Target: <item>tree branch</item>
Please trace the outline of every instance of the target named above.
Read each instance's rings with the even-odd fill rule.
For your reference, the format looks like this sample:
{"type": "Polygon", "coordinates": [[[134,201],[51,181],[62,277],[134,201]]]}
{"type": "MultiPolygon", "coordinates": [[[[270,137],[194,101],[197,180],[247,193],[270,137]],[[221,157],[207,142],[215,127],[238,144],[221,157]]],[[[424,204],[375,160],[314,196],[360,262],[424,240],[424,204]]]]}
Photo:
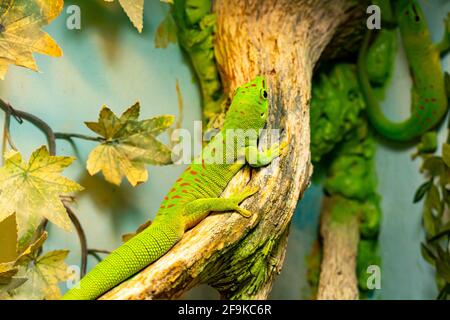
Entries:
{"type": "Polygon", "coordinates": [[[347,21],[353,1],[339,0],[334,1],[322,0],[264,0],[216,0],[213,8],[217,16],[217,30],[215,47],[217,60],[226,94],[230,95],[237,86],[261,74],[267,76],[271,105],[268,128],[282,128],[282,139],[289,142],[288,154],[260,171],[246,168],[233,179],[223,194],[227,196],[235,189],[241,190],[245,184],[261,186],[260,192],[244,202],[244,206],[255,214],[247,220],[236,213],[212,214],[190,231],[164,256],[130,279],[104,295],[100,299],[170,299],[179,297],[191,288],[201,283],[206,283],[216,288],[224,299],[264,299],[269,296],[275,275],[279,273],[283,264],[290,222],[298,200],[309,185],[312,168],[310,161],[309,102],[313,69],[326,45],[330,42],[337,27],[347,21]]]}

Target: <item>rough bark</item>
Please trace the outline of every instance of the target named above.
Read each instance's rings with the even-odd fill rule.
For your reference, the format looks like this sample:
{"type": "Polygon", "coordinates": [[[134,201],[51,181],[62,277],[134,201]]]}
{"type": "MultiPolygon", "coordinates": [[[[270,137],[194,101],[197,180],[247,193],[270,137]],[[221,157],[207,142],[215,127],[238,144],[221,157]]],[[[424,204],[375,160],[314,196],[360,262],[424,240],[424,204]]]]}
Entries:
{"type": "Polygon", "coordinates": [[[282,128],[282,140],[288,141],[289,149],[287,153],[269,166],[259,170],[245,169],[236,176],[224,192],[224,197],[247,184],[260,186],[260,192],[244,202],[243,206],[255,213],[247,220],[236,213],[212,214],[194,228],[186,233],[182,240],[164,256],[130,279],[104,295],[101,299],[170,299],[179,297],[189,289],[201,283],[207,283],[219,290],[223,298],[246,299],[266,299],[269,295],[275,275],[279,273],[283,263],[290,222],[298,200],[309,185],[312,168],[310,161],[309,102],[313,68],[338,27],[346,22],[354,2],[346,0],[215,0],[213,9],[217,15],[216,55],[225,90],[229,94],[239,85],[260,74],[265,75],[268,81],[271,108],[268,124],[269,128],[282,128]]]}
{"type": "Polygon", "coordinates": [[[325,197],[323,204],[320,232],[323,240],[323,259],[321,265],[320,277],[317,300],[355,300],[359,298],[356,273],[356,261],[359,238],[359,216],[355,214],[350,214],[346,215],[345,219],[336,219],[332,214],[334,202],[333,197],[325,197]]]}

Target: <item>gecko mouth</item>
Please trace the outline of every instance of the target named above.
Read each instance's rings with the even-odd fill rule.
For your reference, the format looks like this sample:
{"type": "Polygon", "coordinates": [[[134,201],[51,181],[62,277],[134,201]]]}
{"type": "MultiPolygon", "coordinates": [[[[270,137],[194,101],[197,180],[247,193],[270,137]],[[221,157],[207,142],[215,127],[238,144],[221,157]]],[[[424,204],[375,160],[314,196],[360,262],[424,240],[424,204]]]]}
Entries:
{"type": "Polygon", "coordinates": [[[418,13],[417,9],[415,5],[412,5],[412,9],[414,13],[416,22],[419,22],[420,21],[420,17],[418,13]]]}

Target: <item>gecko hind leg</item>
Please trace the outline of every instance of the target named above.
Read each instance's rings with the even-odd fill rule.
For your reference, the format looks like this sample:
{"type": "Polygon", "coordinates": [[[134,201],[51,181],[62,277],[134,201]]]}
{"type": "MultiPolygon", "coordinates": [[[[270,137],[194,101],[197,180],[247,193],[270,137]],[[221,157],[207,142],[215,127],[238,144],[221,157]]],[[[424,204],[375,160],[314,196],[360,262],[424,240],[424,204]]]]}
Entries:
{"type": "Polygon", "coordinates": [[[243,191],[234,193],[228,198],[204,198],[198,199],[186,204],[184,211],[185,218],[187,219],[188,228],[196,224],[207,216],[209,212],[216,211],[222,212],[235,210],[240,214],[245,217],[249,217],[253,214],[251,212],[239,206],[240,203],[257,192],[260,189],[256,187],[246,187],[243,191]]]}

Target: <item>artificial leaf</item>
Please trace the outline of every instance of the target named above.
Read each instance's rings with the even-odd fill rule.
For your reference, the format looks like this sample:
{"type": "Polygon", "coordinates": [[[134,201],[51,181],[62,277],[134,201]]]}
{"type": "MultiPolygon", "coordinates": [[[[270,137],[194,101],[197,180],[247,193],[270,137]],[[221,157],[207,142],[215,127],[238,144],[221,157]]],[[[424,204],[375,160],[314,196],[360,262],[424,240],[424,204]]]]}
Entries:
{"type": "Polygon", "coordinates": [[[450,167],[450,144],[444,143],[446,144],[443,144],[442,154],[443,160],[447,167],[450,167]]]}
{"type": "Polygon", "coordinates": [[[18,270],[15,265],[14,262],[10,262],[6,263],[1,263],[0,266],[0,284],[4,285],[5,284],[9,283],[10,279],[18,272],[18,270]]]}
{"type": "Polygon", "coordinates": [[[7,69],[10,64],[21,66],[37,71],[38,69],[35,61],[33,57],[34,52],[48,55],[58,57],[62,55],[62,51],[55,41],[45,32],[40,28],[48,24],[58,16],[62,10],[63,6],[63,0],[3,0],[0,4],[0,78],[4,79],[7,69]]]}
{"type": "Polygon", "coordinates": [[[443,226],[442,226],[436,234],[437,235],[435,235],[429,239],[428,240],[429,242],[434,241],[444,236],[449,236],[450,234],[450,222],[448,222],[443,226]]]}
{"type": "Polygon", "coordinates": [[[436,270],[439,276],[443,278],[446,282],[450,283],[450,264],[447,262],[449,261],[441,260],[437,260],[436,263],[436,270]]]}
{"type": "Polygon", "coordinates": [[[440,196],[438,189],[435,185],[432,184],[428,192],[426,200],[426,206],[427,206],[431,209],[433,209],[440,213],[442,209],[442,206],[440,196]]]}
{"type": "Polygon", "coordinates": [[[30,226],[37,228],[42,218],[46,218],[60,227],[66,230],[71,230],[71,223],[66,211],[59,197],[83,189],[80,185],[62,176],[61,171],[72,163],[74,158],[70,157],[56,156],[50,156],[45,146],[42,146],[33,152],[29,159],[28,163],[24,162],[20,153],[16,151],[10,151],[5,156],[5,165],[0,168],[0,222],[15,212],[16,216],[19,238],[30,226]]]}
{"type": "MultiPolygon", "coordinates": [[[[143,16],[144,4],[144,0],[118,0],[120,4],[128,16],[135,27],[139,32],[142,32],[143,26],[143,16]]],[[[104,0],[108,2],[112,2],[115,0],[104,0]]]]}
{"type": "Polygon", "coordinates": [[[26,282],[29,279],[22,277],[13,277],[5,284],[1,284],[0,282],[0,300],[4,300],[5,299],[10,298],[9,293],[10,291],[16,289],[26,282]],[[6,296],[5,293],[8,293],[6,296]]]}
{"type": "Polygon", "coordinates": [[[426,244],[422,243],[421,244],[421,253],[423,257],[429,264],[434,265],[435,263],[436,257],[434,253],[432,251],[426,244]]]}
{"type": "Polygon", "coordinates": [[[17,249],[18,245],[17,232],[17,228],[15,214],[14,214],[0,222],[0,263],[5,262],[14,261],[17,257],[17,249]]]}
{"type": "Polygon", "coordinates": [[[7,263],[0,264],[0,290],[11,290],[19,286],[19,282],[23,283],[22,278],[18,277],[14,280],[14,276],[18,273],[20,266],[27,266],[37,255],[39,250],[47,238],[48,235],[47,232],[43,232],[39,238],[28,246],[15,260],[7,263]],[[10,284],[14,281],[13,285],[10,284]]]}
{"type": "Polygon", "coordinates": [[[26,265],[36,257],[38,253],[40,248],[42,248],[43,244],[46,240],[49,234],[45,231],[33,242],[27,247],[25,249],[19,256],[16,260],[15,265],[26,265]]]}
{"type": "Polygon", "coordinates": [[[87,163],[87,170],[91,176],[101,171],[107,181],[119,186],[124,175],[133,186],[135,186],[149,179],[145,164],[162,165],[171,163],[171,149],[157,140],[156,137],[171,126],[175,117],[166,115],[140,121],[138,121],[140,106],[138,102],[126,111],[119,118],[108,108],[104,105],[100,113],[98,122],[86,122],[86,125],[92,130],[103,137],[105,141],[93,149],[88,158],[87,163]]]}
{"type": "Polygon", "coordinates": [[[422,172],[426,171],[429,175],[433,177],[436,176],[440,176],[444,171],[444,163],[441,157],[435,156],[429,156],[425,158],[423,163],[421,169],[422,172]]]}
{"type": "Polygon", "coordinates": [[[43,299],[50,300],[59,299],[61,296],[60,290],[58,284],[61,281],[66,281],[69,277],[68,267],[64,262],[69,252],[68,250],[56,250],[47,252],[35,260],[33,267],[29,268],[27,272],[28,281],[20,287],[18,292],[14,296],[14,298],[23,299],[43,299]]]}
{"type": "Polygon", "coordinates": [[[423,222],[424,228],[428,236],[432,237],[433,236],[436,234],[436,225],[434,217],[432,211],[432,209],[427,206],[424,206],[423,213],[423,222]]]}
{"type": "Polygon", "coordinates": [[[156,48],[166,48],[171,43],[175,44],[177,41],[177,37],[176,24],[171,13],[169,11],[166,15],[165,19],[161,22],[156,31],[154,41],[156,48]]]}
{"type": "Polygon", "coordinates": [[[414,196],[413,203],[417,203],[418,202],[423,198],[430,188],[432,184],[432,181],[428,181],[424,183],[417,189],[417,190],[414,196]]]}

